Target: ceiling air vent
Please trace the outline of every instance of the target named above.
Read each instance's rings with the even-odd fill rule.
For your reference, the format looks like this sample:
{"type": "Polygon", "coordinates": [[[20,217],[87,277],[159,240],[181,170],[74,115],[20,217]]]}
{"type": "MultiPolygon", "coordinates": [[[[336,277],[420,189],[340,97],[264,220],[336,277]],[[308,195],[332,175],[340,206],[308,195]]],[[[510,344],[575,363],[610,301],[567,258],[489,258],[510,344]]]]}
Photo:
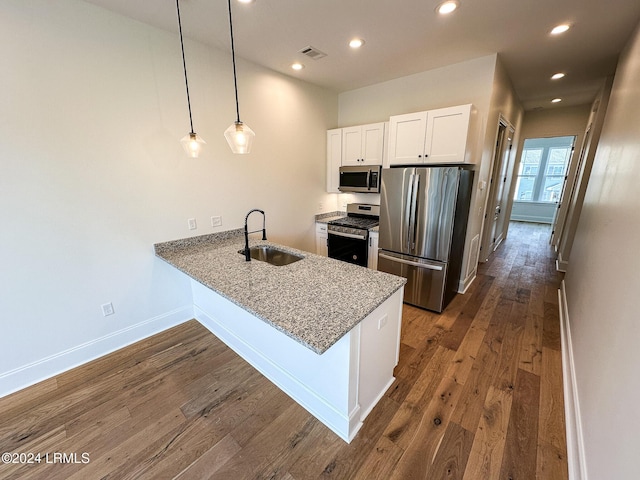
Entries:
{"type": "Polygon", "coordinates": [[[299,53],[301,53],[313,59],[313,60],[317,60],[326,56],[327,56],[327,54],[321,51],[316,48],[311,46],[307,46],[299,51],[299,53]]]}

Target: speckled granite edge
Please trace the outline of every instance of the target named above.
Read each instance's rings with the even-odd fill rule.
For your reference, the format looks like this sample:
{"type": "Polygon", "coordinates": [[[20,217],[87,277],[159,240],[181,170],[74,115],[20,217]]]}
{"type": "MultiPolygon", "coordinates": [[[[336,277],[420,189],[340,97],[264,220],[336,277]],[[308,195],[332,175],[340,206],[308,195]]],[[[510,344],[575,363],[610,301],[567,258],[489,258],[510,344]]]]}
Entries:
{"type": "Polygon", "coordinates": [[[200,283],[318,354],[323,353],[406,283],[406,279],[273,243],[250,238],[250,245],[267,244],[282,250],[304,256],[303,260],[286,266],[276,267],[260,261],[245,262],[243,256],[237,253],[243,242],[243,229],[228,231],[160,243],[154,246],[158,257],[200,283]]]}
{"type": "Polygon", "coordinates": [[[317,222],[322,221],[328,218],[336,217],[341,216],[346,216],[346,212],[344,211],[332,211],[334,212],[330,212],[318,214],[315,215],[315,221],[317,222]]]}
{"type": "Polygon", "coordinates": [[[239,227],[238,229],[203,235],[191,237],[159,243],[154,245],[154,250],[157,255],[162,256],[162,254],[172,251],[190,248],[198,246],[207,245],[213,247],[226,245],[231,241],[237,241],[238,237],[243,235],[244,229],[239,227]]]}

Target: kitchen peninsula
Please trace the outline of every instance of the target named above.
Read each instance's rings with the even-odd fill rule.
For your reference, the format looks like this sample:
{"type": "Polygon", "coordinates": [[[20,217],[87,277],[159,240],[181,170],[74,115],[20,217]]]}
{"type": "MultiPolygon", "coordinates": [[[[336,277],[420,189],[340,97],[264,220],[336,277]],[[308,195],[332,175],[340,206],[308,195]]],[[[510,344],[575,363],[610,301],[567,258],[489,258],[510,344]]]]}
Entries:
{"type": "Polygon", "coordinates": [[[190,278],[195,317],[214,334],[344,440],[351,441],[367,416],[394,380],[393,369],[398,361],[403,291],[406,279],[262,240],[251,240],[250,246],[265,245],[303,258],[287,265],[277,266],[258,260],[245,261],[245,255],[239,252],[244,246],[242,229],[156,244],[156,255],[190,278]]]}

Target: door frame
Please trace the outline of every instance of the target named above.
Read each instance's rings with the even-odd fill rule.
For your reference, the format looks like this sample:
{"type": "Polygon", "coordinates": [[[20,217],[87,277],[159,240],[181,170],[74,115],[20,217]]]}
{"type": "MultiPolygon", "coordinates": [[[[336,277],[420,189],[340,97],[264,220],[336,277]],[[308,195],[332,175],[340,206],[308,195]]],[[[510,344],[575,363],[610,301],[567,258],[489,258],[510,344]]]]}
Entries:
{"type": "MultiPolygon", "coordinates": [[[[503,188],[503,195],[502,204],[499,213],[504,220],[508,211],[507,206],[512,183],[508,175],[514,160],[515,151],[513,147],[515,135],[515,127],[500,114],[497,128],[491,167],[491,173],[482,230],[482,238],[479,255],[479,262],[486,262],[489,257],[506,237],[508,230],[508,222],[503,220],[501,232],[493,232],[495,212],[498,207],[497,202],[498,187],[502,184],[503,188]]],[[[500,218],[495,221],[500,223],[500,218]]]]}
{"type": "MultiPolygon", "coordinates": [[[[589,123],[586,129],[583,142],[577,162],[572,157],[570,167],[565,178],[565,183],[552,228],[550,243],[554,248],[557,251],[563,233],[571,202],[576,193],[580,177],[579,173],[583,170],[584,161],[587,153],[591,147],[591,137],[593,124],[589,123]],[[571,185],[569,190],[566,188],[571,185]]],[[[574,147],[573,155],[575,155],[575,142],[574,147]]]]}

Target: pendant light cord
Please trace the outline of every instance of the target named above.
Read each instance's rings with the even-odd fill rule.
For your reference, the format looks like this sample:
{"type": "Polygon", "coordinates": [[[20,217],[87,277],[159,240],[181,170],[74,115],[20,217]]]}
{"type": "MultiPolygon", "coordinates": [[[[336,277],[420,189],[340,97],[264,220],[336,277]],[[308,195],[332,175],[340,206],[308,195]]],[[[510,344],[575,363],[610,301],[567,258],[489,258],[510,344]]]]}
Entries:
{"type": "Polygon", "coordinates": [[[180,12],[179,4],[179,0],[176,0],[177,13],[181,46],[183,66],[185,82],[188,106],[190,125],[191,129],[190,134],[194,134],[191,109],[188,83],[186,65],[184,47],[182,30],[180,12]]]}
{"type": "MultiPolygon", "coordinates": [[[[234,83],[235,95],[236,107],[237,119],[236,123],[241,123],[240,120],[239,110],[238,91],[237,83],[236,66],[234,40],[233,29],[231,7],[231,0],[228,0],[229,22],[230,27],[231,47],[232,59],[233,69],[234,83]]],[[[185,72],[185,79],[186,77],[186,70],[185,72]]]]}

